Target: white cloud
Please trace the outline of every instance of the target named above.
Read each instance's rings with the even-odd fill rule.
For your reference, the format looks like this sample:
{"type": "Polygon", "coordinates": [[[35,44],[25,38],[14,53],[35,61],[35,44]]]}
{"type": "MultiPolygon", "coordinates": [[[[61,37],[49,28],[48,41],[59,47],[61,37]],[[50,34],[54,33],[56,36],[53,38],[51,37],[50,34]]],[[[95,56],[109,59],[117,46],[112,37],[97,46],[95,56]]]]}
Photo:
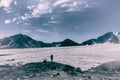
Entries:
{"type": "MultiPolygon", "coordinates": [[[[21,22],[32,18],[39,17],[42,15],[47,14],[54,13],[55,11],[55,14],[57,9],[57,13],[62,12],[77,11],[79,11],[84,8],[91,7],[91,5],[89,5],[88,0],[73,0],[75,1],[71,0],[36,0],[39,2],[32,4],[31,2],[29,5],[29,0],[28,1],[28,3],[23,5],[24,6],[23,9],[23,13],[21,13],[22,11],[20,13],[20,10],[15,9],[20,7],[16,5],[20,3],[16,1],[18,0],[1,0],[0,5],[0,7],[4,7],[3,8],[7,13],[16,12],[16,13],[13,18],[15,19],[12,21],[7,21],[4,23],[8,23],[6,24],[13,22],[18,21],[17,24],[21,23],[21,22]],[[12,4],[16,6],[16,8],[12,8],[12,10],[10,6],[12,4]],[[16,15],[17,14],[19,15],[16,15]]],[[[60,23],[55,20],[52,20],[48,22],[51,23],[60,23]]],[[[20,6],[21,8],[22,10],[22,6],[20,6]]]]}
{"type": "Polygon", "coordinates": [[[22,21],[23,20],[26,20],[26,17],[25,16],[21,16],[22,21]]]}
{"type": "Polygon", "coordinates": [[[49,21],[50,24],[56,24],[61,22],[55,21],[49,21]]]}
{"type": "Polygon", "coordinates": [[[12,5],[17,5],[17,1],[15,0],[0,0],[0,8],[1,8],[5,11],[7,12],[5,13],[11,13],[12,11],[12,9],[11,5],[14,4],[12,5]]]}
{"type": "Polygon", "coordinates": [[[6,21],[5,19],[5,24],[10,24],[11,22],[11,20],[7,19],[6,21]]]}
{"type": "MultiPolygon", "coordinates": [[[[27,9],[29,9],[29,12],[24,15],[22,15],[22,19],[25,20],[36,17],[39,17],[44,14],[52,13],[53,12],[54,14],[54,9],[59,8],[57,9],[64,8],[62,9],[60,10],[65,10],[63,9],[66,8],[66,11],[72,11],[77,11],[84,7],[86,7],[86,4],[87,0],[73,0],[75,1],[71,0],[40,0],[40,2],[39,3],[35,5],[31,5],[27,6],[27,9]]],[[[64,12],[66,12],[64,11],[62,11],[64,12]]]]}
{"type": "Polygon", "coordinates": [[[14,18],[13,17],[12,22],[14,22],[18,19],[16,18],[14,18]]]}
{"type": "Polygon", "coordinates": [[[34,9],[33,8],[32,14],[35,18],[36,17],[43,14],[50,13],[52,12],[50,11],[52,11],[50,7],[50,3],[49,2],[45,2],[43,3],[38,4],[34,9]]]}
{"type": "Polygon", "coordinates": [[[11,4],[13,1],[14,0],[1,0],[0,3],[0,7],[3,7],[8,8],[11,4]]]}
{"type": "Polygon", "coordinates": [[[4,6],[3,10],[7,12],[5,13],[11,13],[12,12],[10,8],[5,8],[4,6]]]}
{"type": "Polygon", "coordinates": [[[30,25],[30,23],[25,23],[25,25],[30,25]]]}
{"type": "Polygon", "coordinates": [[[15,4],[13,5],[17,5],[17,1],[12,2],[15,4]]]}
{"type": "Polygon", "coordinates": [[[88,0],[76,0],[72,1],[72,0],[68,2],[70,3],[65,3],[61,4],[62,9],[63,8],[67,8],[66,12],[67,11],[79,11],[85,8],[91,7],[91,5],[89,5],[88,0]]]}
{"type": "Polygon", "coordinates": [[[40,3],[39,3],[35,5],[33,5],[27,6],[27,9],[29,9],[29,13],[26,13],[26,14],[22,16],[23,21],[24,20],[35,17],[38,17],[44,14],[51,13],[52,13],[52,9],[51,4],[48,0],[41,0],[40,3]]]}
{"type": "Polygon", "coordinates": [[[12,18],[14,19],[9,20],[11,19],[6,19],[4,23],[7,24],[9,24],[14,22],[18,19],[16,18],[12,18]]]}
{"type": "Polygon", "coordinates": [[[41,29],[36,29],[37,32],[50,34],[51,32],[47,30],[41,29]]]}
{"type": "Polygon", "coordinates": [[[71,2],[71,0],[57,0],[53,5],[53,6],[57,6],[68,2],[71,2]]]}

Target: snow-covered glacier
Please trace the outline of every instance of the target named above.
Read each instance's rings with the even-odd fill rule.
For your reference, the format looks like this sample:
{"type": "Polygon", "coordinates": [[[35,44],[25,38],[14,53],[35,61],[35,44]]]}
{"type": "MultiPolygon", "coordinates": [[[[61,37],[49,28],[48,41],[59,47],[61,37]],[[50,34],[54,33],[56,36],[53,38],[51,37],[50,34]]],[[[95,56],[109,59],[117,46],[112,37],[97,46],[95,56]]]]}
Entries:
{"type": "Polygon", "coordinates": [[[84,70],[88,69],[92,67],[95,67],[101,64],[106,62],[120,60],[120,44],[96,44],[98,45],[86,46],[69,47],[63,47],[47,48],[37,48],[21,49],[1,49],[0,52],[0,65],[14,65],[18,66],[17,65],[29,63],[34,62],[40,62],[44,60],[45,59],[49,61],[50,61],[50,56],[52,53],[54,57],[54,61],[57,62],[58,62],[71,65],[75,67],[79,67],[84,70]]]}

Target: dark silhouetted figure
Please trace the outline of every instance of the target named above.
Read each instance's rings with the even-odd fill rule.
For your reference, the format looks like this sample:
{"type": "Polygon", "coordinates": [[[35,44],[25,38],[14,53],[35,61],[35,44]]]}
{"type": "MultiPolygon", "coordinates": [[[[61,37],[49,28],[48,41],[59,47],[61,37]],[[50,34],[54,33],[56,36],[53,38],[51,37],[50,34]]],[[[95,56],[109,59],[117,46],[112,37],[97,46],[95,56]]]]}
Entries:
{"type": "Polygon", "coordinates": [[[53,61],[54,58],[53,55],[50,56],[51,60],[51,64],[50,65],[52,70],[55,70],[56,68],[56,66],[53,61]]]}
{"type": "Polygon", "coordinates": [[[51,58],[51,62],[53,62],[53,55],[51,55],[50,58],[51,58]]]}

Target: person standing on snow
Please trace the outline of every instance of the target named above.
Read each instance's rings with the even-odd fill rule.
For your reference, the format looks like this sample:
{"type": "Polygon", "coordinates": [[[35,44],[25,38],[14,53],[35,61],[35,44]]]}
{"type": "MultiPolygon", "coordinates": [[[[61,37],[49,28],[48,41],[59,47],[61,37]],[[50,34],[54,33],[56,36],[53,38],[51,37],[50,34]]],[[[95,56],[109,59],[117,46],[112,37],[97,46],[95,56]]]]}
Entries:
{"type": "Polygon", "coordinates": [[[51,62],[53,62],[53,55],[51,55],[50,58],[51,58],[51,62]]]}

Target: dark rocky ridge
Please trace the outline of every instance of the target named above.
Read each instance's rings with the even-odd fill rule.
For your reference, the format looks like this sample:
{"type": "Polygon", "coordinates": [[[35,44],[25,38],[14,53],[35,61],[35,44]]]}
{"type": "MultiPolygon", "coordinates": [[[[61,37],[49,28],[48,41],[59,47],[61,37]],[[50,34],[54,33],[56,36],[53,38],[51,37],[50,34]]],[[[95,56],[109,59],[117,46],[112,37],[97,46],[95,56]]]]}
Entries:
{"type": "Polygon", "coordinates": [[[69,39],[67,39],[63,41],[59,42],[47,43],[40,41],[35,40],[28,36],[23,34],[18,34],[16,35],[4,38],[0,40],[0,48],[36,48],[51,47],[56,47],[71,46],[78,46],[79,44],[69,39]]]}

